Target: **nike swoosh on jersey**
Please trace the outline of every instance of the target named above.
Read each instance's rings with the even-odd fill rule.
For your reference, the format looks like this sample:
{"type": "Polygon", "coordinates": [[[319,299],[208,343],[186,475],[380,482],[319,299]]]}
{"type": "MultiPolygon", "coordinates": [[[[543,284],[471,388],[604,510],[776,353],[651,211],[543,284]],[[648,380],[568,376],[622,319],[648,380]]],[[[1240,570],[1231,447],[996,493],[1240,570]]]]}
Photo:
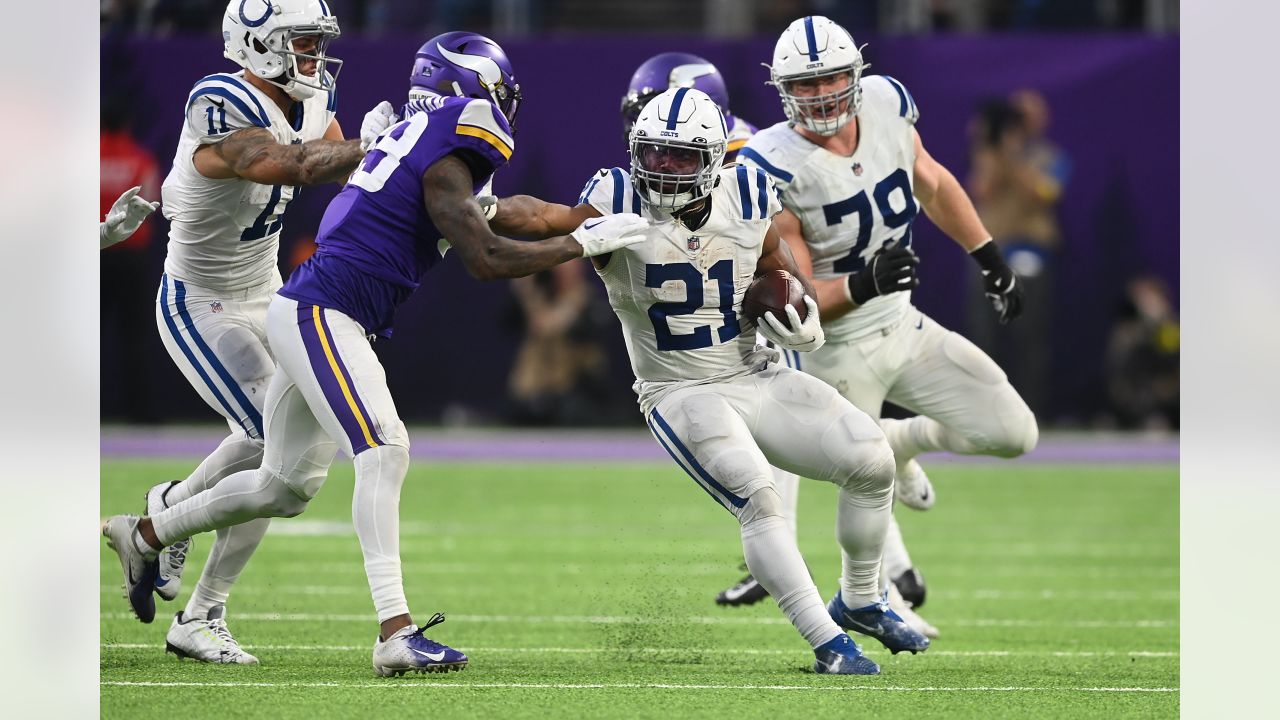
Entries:
{"type": "Polygon", "coordinates": [[[225,101],[216,99],[210,98],[210,102],[220,108],[224,108],[225,104],[225,101]]]}
{"type": "Polygon", "coordinates": [[[412,651],[434,662],[442,661],[445,657],[446,653],[443,651],[436,653],[429,653],[412,648],[408,648],[412,651]]]}

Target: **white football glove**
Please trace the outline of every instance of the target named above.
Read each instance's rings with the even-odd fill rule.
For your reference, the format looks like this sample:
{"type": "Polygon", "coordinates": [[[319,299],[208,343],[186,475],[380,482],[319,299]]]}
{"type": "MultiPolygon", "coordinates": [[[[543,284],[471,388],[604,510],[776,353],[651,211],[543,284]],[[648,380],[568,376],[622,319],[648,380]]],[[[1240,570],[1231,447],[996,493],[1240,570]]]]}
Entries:
{"type": "Polygon", "coordinates": [[[785,310],[792,330],[783,325],[774,315],[772,311],[764,313],[757,327],[765,337],[782,347],[793,351],[808,352],[819,348],[825,343],[825,335],[820,323],[818,306],[810,296],[805,295],[804,300],[808,310],[805,320],[801,323],[797,310],[789,304],[785,310]]]}
{"type": "Polygon", "coordinates": [[[593,257],[610,253],[622,248],[645,240],[646,236],[643,231],[649,226],[649,222],[637,214],[631,213],[621,213],[602,217],[590,218],[582,223],[571,235],[583,248],[583,257],[593,257]]]}
{"type": "Polygon", "coordinates": [[[489,179],[477,195],[477,201],[481,208],[486,220],[492,221],[496,215],[498,199],[494,196],[492,190],[493,178],[491,174],[489,179]]]}
{"type": "Polygon", "coordinates": [[[360,131],[361,149],[366,152],[373,146],[380,134],[397,122],[399,118],[395,113],[392,105],[387,101],[382,101],[366,114],[362,122],[360,131]]]}
{"type": "Polygon", "coordinates": [[[152,212],[159,207],[160,203],[148,201],[137,196],[141,189],[138,185],[124,192],[115,202],[100,225],[100,249],[122,242],[132,235],[152,212]]]}

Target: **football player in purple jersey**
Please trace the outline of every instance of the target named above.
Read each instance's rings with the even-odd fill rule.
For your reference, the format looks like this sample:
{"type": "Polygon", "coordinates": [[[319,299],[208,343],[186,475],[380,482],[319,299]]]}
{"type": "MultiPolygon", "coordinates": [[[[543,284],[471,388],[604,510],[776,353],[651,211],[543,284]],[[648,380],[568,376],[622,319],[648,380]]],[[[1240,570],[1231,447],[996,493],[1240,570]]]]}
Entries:
{"type": "Polygon", "coordinates": [[[300,515],[321,487],[338,448],[354,458],[356,477],[352,511],[381,632],[373,650],[373,667],[379,675],[459,670],[469,662],[462,652],[427,639],[422,632],[444,619],[439,613],[421,627],[414,624],[404,592],[399,549],[399,496],[409,465],[408,439],[370,340],[391,335],[394,313],[451,246],[471,275],[482,280],[524,276],[576,258],[606,254],[643,239],[637,232],[648,223],[633,213],[588,220],[571,233],[526,243],[495,235],[475,197],[494,172],[508,161],[514,149],[512,127],[522,96],[506,54],[495,42],[474,33],[450,32],[429,40],[417,52],[404,119],[382,132],[350,180],[326,210],[317,239],[318,251],[286,281],[268,309],[267,334],[278,364],[265,399],[265,447],[262,467],[230,476],[212,488],[150,517],[117,516],[108,523],[129,524],[128,541],[116,543],[128,581],[154,573],[155,553],[172,540],[261,517],[300,515]]]}

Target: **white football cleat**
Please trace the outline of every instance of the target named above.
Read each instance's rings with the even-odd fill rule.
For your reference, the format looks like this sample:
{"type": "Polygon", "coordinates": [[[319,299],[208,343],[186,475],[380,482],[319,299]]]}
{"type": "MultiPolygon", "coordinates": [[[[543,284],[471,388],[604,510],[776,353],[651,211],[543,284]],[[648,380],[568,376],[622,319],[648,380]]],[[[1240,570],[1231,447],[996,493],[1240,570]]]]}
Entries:
{"type": "Polygon", "coordinates": [[[102,528],[102,534],[107,540],[108,546],[118,554],[122,569],[125,595],[138,619],[144,623],[152,623],[155,615],[155,603],[152,594],[158,571],[154,554],[144,554],[135,542],[139,517],[130,515],[118,515],[107,519],[102,528]]]}
{"type": "Polygon", "coordinates": [[[422,628],[412,625],[404,627],[385,640],[378,638],[373,649],[372,662],[375,672],[381,676],[403,676],[406,672],[425,673],[459,671],[467,667],[468,659],[465,654],[450,647],[426,638],[423,634],[425,630],[444,621],[443,613],[436,613],[422,628]]]}
{"type": "MultiPolygon", "coordinates": [[[[160,551],[158,559],[158,573],[154,585],[155,593],[166,601],[173,601],[180,591],[186,556],[194,546],[191,537],[174,542],[160,551]]],[[[178,481],[160,483],[149,490],[145,496],[147,516],[153,516],[168,507],[165,501],[165,495],[169,489],[178,484],[178,481]]]]}
{"type": "Polygon", "coordinates": [[[231,634],[225,621],[225,605],[219,604],[210,609],[205,618],[186,618],[181,611],[176,614],[166,637],[166,652],[171,652],[181,658],[188,658],[203,662],[219,664],[259,664],[259,659],[243,650],[231,634]]]}
{"type": "Polygon", "coordinates": [[[936,497],[928,477],[918,462],[914,458],[897,467],[895,482],[895,494],[899,502],[913,509],[922,511],[930,509],[934,504],[936,497]]]}
{"type": "Polygon", "coordinates": [[[925,620],[904,600],[894,584],[890,581],[888,589],[888,602],[890,609],[896,613],[913,629],[931,639],[936,639],[939,635],[938,629],[925,620]]]}

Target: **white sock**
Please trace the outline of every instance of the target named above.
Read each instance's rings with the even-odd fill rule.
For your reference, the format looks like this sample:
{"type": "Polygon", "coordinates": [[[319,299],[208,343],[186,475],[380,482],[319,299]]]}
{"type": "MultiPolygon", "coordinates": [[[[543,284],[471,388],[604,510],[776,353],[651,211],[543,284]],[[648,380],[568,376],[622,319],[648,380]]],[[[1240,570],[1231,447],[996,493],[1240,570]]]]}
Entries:
{"type": "Polygon", "coordinates": [[[162,544],[169,545],[175,541],[208,531],[240,524],[256,518],[287,514],[296,514],[305,508],[305,501],[294,493],[279,480],[273,480],[271,473],[263,468],[236,473],[222,480],[213,487],[174,505],[151,517],[154,532],[162,544]]]}
{"type": "Polygon", "coordinates": [[[895,517],[891,517],[885,540],[883,558],[884,573],[888,579],[895,578],[912,567],[912,562],[902,537],[901,531],[895,517]]]}
{"type": "Polygon", "coordinates": [[[881,425],[899,466],[924,452],[937,451],[945,451],[960,454],[976,454],[984,451],[976,445],[959,434],[951,431],[935,420],[924,416],[917,416],[904,420],[883,419],[881,425]]]}
{"type": "Polygon", "coordinates": [[[226,604],[232,586],[263,538],[270,524],[270,518],[258,518],[241,524],[216,530],[216,538],[201,576],[185,608],[184,617],[205,617],[212,606],[226,604]]]}
{"type": "Polygon", "coordinates": [[[792,538],[797,537],[797,510],[799,478],[797,474],[788,472],[777,468],[773,468],[773,483],[780,500],[781,512],[788,525],[792,538]]]}
{"type": "Polygon", "coordinates": [[[405,447],[384,445],[363,451],[355,457],[355,488],[352,505],[354,524],[363,554],[366,572],[379,622],[410,612],[404,591],[399,546],[399,503],[401,490],[409,467],[409,453],[405,447]]]}
{"type": "Polygon", "coordinates": [[[893,491],[891,482],[884,490],[871,492],[853,489],[849,487],[842,488],[839,494],[836,525],[837,540],[842,549],[841,595],[846,605],[852,609],[879,602],[881,567],[885,536],[891,519],[893,491]]]}
{"type": "Polygon", "coordinates": [[[173,506],[215,485],[225,477],[238,472],[255,469],[261,465],[263,454],[263,442],[252,440],[241,431],[229,436],[184,480],[170,488],[165,495],[166,506],[173,506]]]}
{"type": "Polygon", "coordinates": [[[791,622],[812,647],[817,648],[843,632],[832,620],[799,552],[785,519],[777,514],[745,522],[740,528],[745,558],[750,572],[770,594],[791,622]]]}

